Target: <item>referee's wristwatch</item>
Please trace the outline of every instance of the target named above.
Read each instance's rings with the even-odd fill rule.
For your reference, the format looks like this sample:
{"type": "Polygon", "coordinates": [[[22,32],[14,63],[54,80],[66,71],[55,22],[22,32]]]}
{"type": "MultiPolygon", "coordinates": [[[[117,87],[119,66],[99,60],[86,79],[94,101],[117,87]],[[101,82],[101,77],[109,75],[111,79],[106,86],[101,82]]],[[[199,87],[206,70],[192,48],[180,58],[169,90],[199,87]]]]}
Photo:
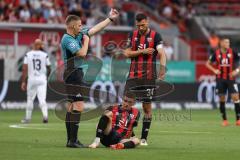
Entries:
{"type": "Polygon", "coordinates": [[[111,22],[112,22],[114,21],[115,20],[110,17],[108,17],[111,22]]]}

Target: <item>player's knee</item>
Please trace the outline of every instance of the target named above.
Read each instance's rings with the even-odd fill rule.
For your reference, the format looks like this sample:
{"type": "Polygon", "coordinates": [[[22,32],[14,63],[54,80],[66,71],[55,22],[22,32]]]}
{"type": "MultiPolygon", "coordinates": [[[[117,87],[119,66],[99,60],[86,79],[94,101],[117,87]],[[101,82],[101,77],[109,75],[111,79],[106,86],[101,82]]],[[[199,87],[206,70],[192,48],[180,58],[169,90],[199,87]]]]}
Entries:
{"type": "Polygon", "coordinates": [[[225,96],[219,96],[220,100],[220,102],[225,102],[225,96]]]}
{"type": "Polygon", "coordinates": [[[144,102],[143,106],[143,110],[145,114],[151,114],[152,110],[152,109],[150,104],[145,104],[144,102]]]}
{"type": "Polygon", "coordinates": [[[234,103],[235,103],[239,102],[239,98],[238,94],[233,94],[231,97],[234,103]]]}
{"type": "Polygon", "coordinates": [[[74,110],[81,112],[84,110],[84,103],[81,101],[77,102],[74,102],[72,103],[73,109],[74,110]]]}
{"type": "Polygon", "coordinates": [[[105,111],[104,114],[106,116],[111,119],[112,119],[113,114],[112,111],[105,111]]]}

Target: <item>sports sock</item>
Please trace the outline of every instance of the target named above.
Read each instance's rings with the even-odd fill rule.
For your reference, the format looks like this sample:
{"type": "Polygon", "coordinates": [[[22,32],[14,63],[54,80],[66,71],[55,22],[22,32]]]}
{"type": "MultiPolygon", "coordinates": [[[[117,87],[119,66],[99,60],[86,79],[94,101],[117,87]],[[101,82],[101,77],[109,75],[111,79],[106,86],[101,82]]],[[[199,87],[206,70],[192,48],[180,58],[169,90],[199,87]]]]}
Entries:
{"type": "Polygon", "coordinates": [[[134,142],[133,141],[130,141],[122,143],[124,144],[124,148],[134,148],[135,146],[134,142]]]}
{"type": "Polygon", "coordinates": [[[220,102],[220,112],[223,120],[227,120],[226,111],[225,106],[225,102],[220,102]]]}
{"type": "Polygon", "coordinates": [[[236,120],[240,120],[240,106],[239,101],[234,103],[235,107],[236,119],[236,120]]]}
{"type": "Polygon", "coordinates": [[[26,108],[26,119],[29,120],[31,119],[32,115],[32,109],[28,108],[26,108]]]}
{"type": "Polygon", "coordinates": [[[28,97],[27,102],[26,113],[26,117],[25,118],[29,120],[30,120],[32,116],[33,104],[33,100],[32,102],[31,98],[28,97]]]}
{"type": "Polygon", "coordinates": [[[71,112],[67,112],[66,115],[65,120],[65,124],[67,132],[67,141],[71,140],[70,139],[70,128],[71,130],[70,125],[70,116],[71,112]]]}
{"type": "Polygon", "coordinates": [[[149,117],[151,118],[147,117],[144,116],[143,120],[142,131],[141,139],[147,139],[148,134],[150,127],[152,119],[153,118],[149,117]]]}
{"type": "Polygon", "coordinates": [[[72,142],[76,142],[78,137],[78,131],[80,119],[81,113],[79,111],[75,111],[75,109],[70,115],[70,141],[72,142]]]}
{"type": "Polygon", "coordinates": [[[101,138],[103,135],[104,131],[106,128],[109,121],[109,118],[105,115],[104,115],[100,118],[97,128],[96,133],[96,137],[97,137],[101,138]]]}
{"type": "Polygon", "coordinates": [[[43,116],[44,119],[48,119],[48,108],[46,103],[41,105],[41,109],[43,116]]]}

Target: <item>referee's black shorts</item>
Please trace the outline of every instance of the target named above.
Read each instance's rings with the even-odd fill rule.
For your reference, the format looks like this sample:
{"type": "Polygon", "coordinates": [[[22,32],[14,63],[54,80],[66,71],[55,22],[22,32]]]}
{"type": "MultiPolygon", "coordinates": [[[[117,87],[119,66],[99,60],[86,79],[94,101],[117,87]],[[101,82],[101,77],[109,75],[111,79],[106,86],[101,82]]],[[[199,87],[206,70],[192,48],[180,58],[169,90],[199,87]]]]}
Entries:
{"type": "Polygon", "coordinates": [[[83,101],[84,99],[78,86],[86,86],[86,85],[83,81],[84,74],[82,69],[80,68],[69,71],[65,71],[64,74],[64,79],[66,92],[68,96],[68,99],[72,100],[74,102],[79,101],[83,101]],[[79,92],[77,91],[75,90],[79,90],[79,92]]]}
{"type": "Polygon", "coordinates": [[[126,82],[125,86],[124,93],[128,92],[132,92],[136,94],[136,100],[146,103],[149,103],[153,101],[154,99],[154,94],[155,96],[154,90],[156,86],[156,82],[155,79],[150,80],[146,79],[128,79],[126,82]]]}
{"type": "Polygon", "coordinates": [[[227,90],[229,94],[234,94],[239,92],[238,87],[238,85],[235,80],[231,80],[217,79],[216,82],[216,94],[219,95],[225,95],[227,92],[227,90]]]}

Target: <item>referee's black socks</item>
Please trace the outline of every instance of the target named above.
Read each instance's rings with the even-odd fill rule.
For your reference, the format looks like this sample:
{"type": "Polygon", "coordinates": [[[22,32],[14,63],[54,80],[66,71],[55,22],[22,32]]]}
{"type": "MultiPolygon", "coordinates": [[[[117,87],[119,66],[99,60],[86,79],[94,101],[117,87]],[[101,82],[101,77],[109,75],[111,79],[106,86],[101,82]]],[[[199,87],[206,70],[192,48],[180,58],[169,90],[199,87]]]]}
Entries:
{"type": "Polygon", "coordinates": [[[81,112],[74,110],[70,115],[70,141],[74,143],[75,142],[77,141],[78,133],[79,124],[80,120],[81,112]]]}
{"type": "Polygon", "coordinates": [[[141,139],[147,139],[148,134],[150,127],[152,119],[152,116],[148,117],[143,116],[145,117],[143,119],[142,132],[141,139]]]}
{"type": "Polygon", "coordinates": [[[240,120],[240,102],[239,104],[240,101],[236,101],[238,102],[234,102],[235,107],[236,119],[236,120],[240,120]]]}
{"type": "Polygon", "coordinates": [[[107,127],[109,121],[109,117],[105,116],[107,115],[102,115],[100,119],[98,124],[96,133],[96,137],[102,138],[104,131],[107,127]]]}
{"type": "Polygon", "coordinates": [[[226,111],[225,106],[225,102],[220,102],[220,109],[219,107],[221,115],[223,120],[227,120],[226,111]]]}
{"type": "Polygon", "coordinates": [[[70,126],[70,116],[71,112],[67,112],[66,115],[65,120],[65,124],[67,132],[67,142],[71,141],[70,140],[70,129],[71,131],[70,126]]]}

